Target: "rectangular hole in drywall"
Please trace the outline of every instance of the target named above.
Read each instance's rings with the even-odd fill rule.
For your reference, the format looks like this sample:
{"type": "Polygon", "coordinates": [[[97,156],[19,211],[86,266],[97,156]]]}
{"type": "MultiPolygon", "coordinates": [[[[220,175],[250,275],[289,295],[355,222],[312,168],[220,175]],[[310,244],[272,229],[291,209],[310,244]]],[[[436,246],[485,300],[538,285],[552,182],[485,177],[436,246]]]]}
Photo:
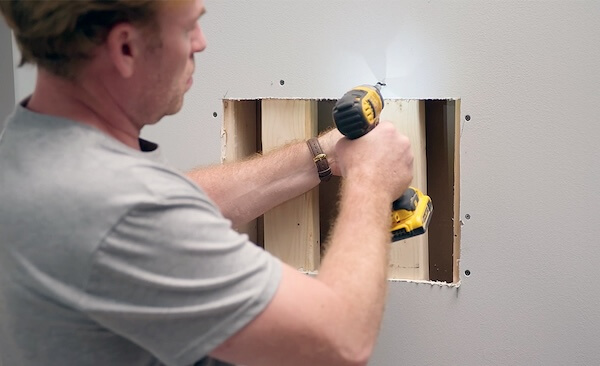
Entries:
{"type": "MultiPolygon", "coordinates": [[[[392,259],[390,263],[390,278],[396,279],[441,281],[450,283],[458,281],[458,259],[460,235],[458,221],[458,210],[459,178],[457,125],[460,105],[459,100],[387,100],[385,112],[396,114],[391,116],[401,126],[408,126],[408,133],[412,135],[413,149],[421,149],[415,154],[417,167],[422,160],[426,169],[426,182],[419,182],[420,186],[432,199],[434,206],[434,213],[429,227],[425,244],[415,244],[407,241],[394,243],[392,259]],[[412,129],[411,124],[421,123],[420,130],[412,129]],[[419,246],[427,246],[424,250],[414,250],[419,246]]],[[[224,131],[223,162],[230,162],[262,151],[262,125],[261,100],[224,100],[224,131]]],[[[318,222],[320,253],[323,256],[330,231],[337,214],[340,177],[335,177],[328,182],[321,184],[318,188],[318,222]]],[[[333,127],[331,112],[336,100],[312,100],[316,105],[316,115],[319,133],[333,127]]],[[[263,216],[240,230],[248,233],[251,239],[264,247],[264,227],[263,216]]],[[[318,269],[318,262],[313,270],[318,269]]],[[[306,266],[297,265],[299,269],[306,266]]]]}

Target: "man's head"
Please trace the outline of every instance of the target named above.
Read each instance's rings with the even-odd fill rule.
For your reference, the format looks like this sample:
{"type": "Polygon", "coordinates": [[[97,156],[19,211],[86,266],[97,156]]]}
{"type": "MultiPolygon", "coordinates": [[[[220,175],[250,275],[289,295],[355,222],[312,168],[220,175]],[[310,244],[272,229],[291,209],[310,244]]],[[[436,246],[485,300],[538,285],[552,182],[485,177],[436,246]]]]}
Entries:
{"type": "MultiPolygon", "coordinates": [[[[158,47],[155,39],[141,51],[144,57],[134,64],[133,58],[124,58],[122,54],[113,58],[113,63],[117,64],[122,61],[121,75],[127,75],[128,72],[132,72],[131,78],[138,80],[141,87],[140,94],[145,95],[145,101],[152,103],[150,107],[156,105],[164,106],[164,114],[173,114],[180,110],[183,102],[183,96],[192,84],[192,76],[195,69],[194,54],[203,51],[207,44],[198,21],[205,10],[203,0],[171,0],[165,2],[157,18],[160,30],[158,47]]],[[[115,39],[113,49],[117,50],[125,44],[126,29],[113,31],[115,39]]]]}
{"type": "Polygon", "coordinates": [[[150,32],[156,29],[156,17],[160,2],[155,0],[99,1],[37,1],[5,0],[0,2],[0,8],[8,24],[13,30],[22,55],[21,64],[32,63],[58,76],[73,79],[85,61],[91,59],[94,48],[103,43],[112,27],[119,23],[126,22],[145,27],[150,32]]]}
{"type": "Polygon", "coordinates": [[[189,88],[194,67],[193,53],[202,51],[207,45],[197,20],[204,12],[203,0],[48,0],[44,1],[0,0],[0,8],[8,24],[13,30],[22,53],[22,62],[34,63],[43,71],[73,83],[76,87],[84,88],[98,104],[113,106],[124,114],[139,128],[146,124],[156,122],[165,115],[176,113],[182,107],[183,95],[189,88]]]}

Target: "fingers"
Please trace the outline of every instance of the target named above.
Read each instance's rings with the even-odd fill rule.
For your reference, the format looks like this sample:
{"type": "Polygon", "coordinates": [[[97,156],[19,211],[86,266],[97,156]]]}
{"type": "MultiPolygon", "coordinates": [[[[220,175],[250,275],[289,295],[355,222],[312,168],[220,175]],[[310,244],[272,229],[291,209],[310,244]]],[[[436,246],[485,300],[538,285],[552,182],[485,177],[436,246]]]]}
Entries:
{"type": "Polygon", "coordinates": [[[409,185],[413,177],[413,155],[409,139],[397,131],[393,124],[383,120],[378,126],[365,135],[355,140],[341,139],[337,142],[336,151],[337,161],[341,174],[348,179],[360,180],[361,184],[370,184],[387,191],[391,196],[399,197],[409,185]]]}

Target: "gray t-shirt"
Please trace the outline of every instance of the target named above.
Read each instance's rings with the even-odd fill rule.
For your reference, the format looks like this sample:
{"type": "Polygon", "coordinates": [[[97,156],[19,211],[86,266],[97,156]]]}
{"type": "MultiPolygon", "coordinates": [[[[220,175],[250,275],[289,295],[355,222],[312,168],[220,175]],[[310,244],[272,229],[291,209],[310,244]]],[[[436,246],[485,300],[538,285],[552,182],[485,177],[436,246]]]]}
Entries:
{"type": "Polygon", "coordinates": [[[255,318],[272,299],[280,281],[281,265],[279,261],[234,230],[215,205],[198,186],[161,161],[155,144],[140,139],[141,148],[151,152],[135,151],[92,127],[64,119],[35,113],[18,105],[15,111],[8,119],[0,143],[0,361],[5,366],[36,365],[128,365],[192,365],[255,318]]]}

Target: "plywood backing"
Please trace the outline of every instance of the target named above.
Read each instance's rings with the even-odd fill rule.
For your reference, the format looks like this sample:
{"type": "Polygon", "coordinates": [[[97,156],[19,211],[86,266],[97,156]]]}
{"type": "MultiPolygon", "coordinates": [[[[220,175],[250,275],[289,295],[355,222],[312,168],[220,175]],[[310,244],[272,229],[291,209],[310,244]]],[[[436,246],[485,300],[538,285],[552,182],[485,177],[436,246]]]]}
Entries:
{"type": "MultiPolygon", "coordinates": [[[[292,266],[307,271],[312,271],[318,269],[320,258],[320,247],[318,197],[318,187],[271,210],[264,215],[264,237],[265,249],[292,266]]],[[[293,141],[304,140],[317,135],[317,102],[313,100],[300,100],[264,99],[262,103],[261,111],[262,117],[262,146],[265,153],[293,141]]]]}
{"type": "MultiPolygon", "coordinates": [[[[424,101],[416,100],[386,100],[384,108],[381,115],[381,119],[391,121],[399,131],[408,136],[411,142],[414,158],[414,169],[412,185],[425,193],[427,192],[427,178],[425,120],[425,106],[424,101]]],[[[428,236],[426,232],[425,234],[405,240],[399,241],[392,244],[388,274],[389,278],[425,280],[429,279],[428,260],[428,236]]]]}

